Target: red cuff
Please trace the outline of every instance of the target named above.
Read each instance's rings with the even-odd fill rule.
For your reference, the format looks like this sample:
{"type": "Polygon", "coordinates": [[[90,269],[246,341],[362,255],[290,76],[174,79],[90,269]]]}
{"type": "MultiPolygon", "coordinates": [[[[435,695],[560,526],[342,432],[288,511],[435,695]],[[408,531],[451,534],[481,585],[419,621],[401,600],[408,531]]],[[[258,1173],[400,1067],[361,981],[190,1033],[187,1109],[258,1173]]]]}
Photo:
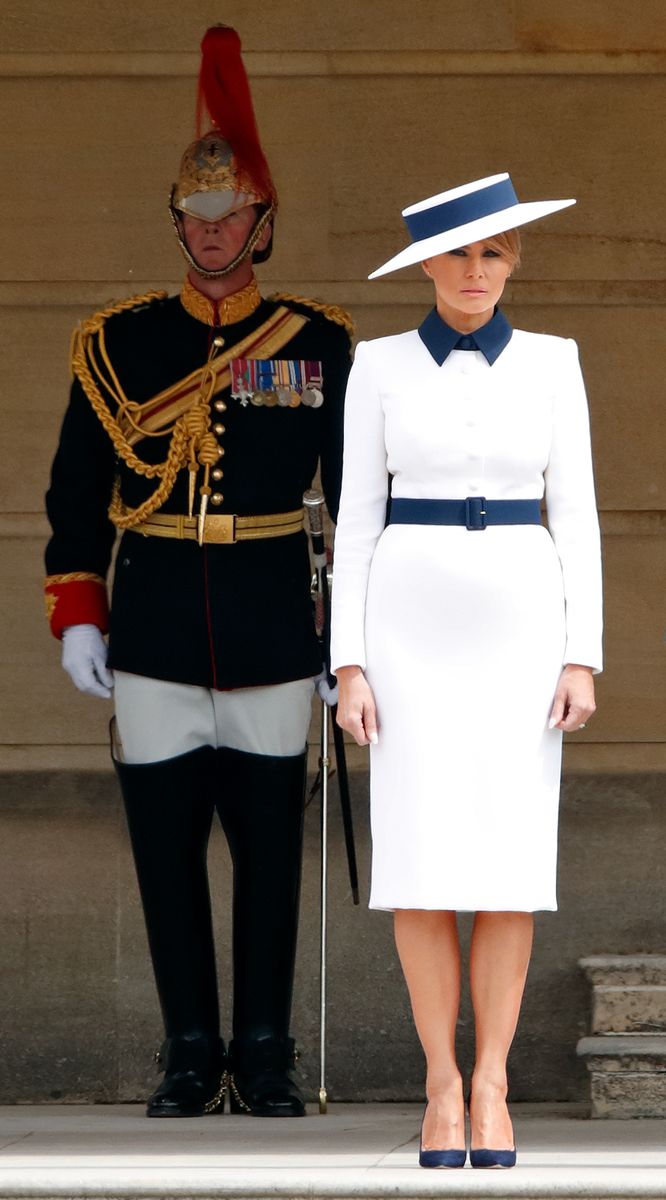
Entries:
{"type": "Polygon", "coordinates": [[[78,624],[92,624],[97,626],[104,635],[109,629],[109,611],[105,580],[98,575],[86,572],[75,572],[67,574],[47,576],[45,583],[45,596],[46,612],[53,635],[61,639],[63,631],[66,627],[78,624]]]}

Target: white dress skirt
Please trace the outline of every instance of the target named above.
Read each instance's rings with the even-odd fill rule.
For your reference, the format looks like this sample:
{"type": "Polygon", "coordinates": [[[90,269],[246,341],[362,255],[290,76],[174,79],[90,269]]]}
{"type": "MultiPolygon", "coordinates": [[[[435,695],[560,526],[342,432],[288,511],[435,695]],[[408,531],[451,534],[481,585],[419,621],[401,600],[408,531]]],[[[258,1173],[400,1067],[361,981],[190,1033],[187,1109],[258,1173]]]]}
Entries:
{"type": "Polygon", "coordinates": [[[562,734],[547,728],[555,690],[564,662],[581,663],[601,670],[600,558],[586,406],[574,342],[517,331],[492,368],[479,352],[454,351],[440,368],[414,332],[360,346],[349,384],[342,500],[335,546],[331,667],[358,663],[364,668],[377,704],[379,740],[371,749],[372,908],[524,911],[555,910],[558,815],[562,734]],[[546,490],[551,531],[544,526],[498,526],[475,532],[459,526],[383,525],[389,472],[393,477],[393,496],[455,498],[478,494],[490,499],[540,498],[546,490]]]}
{"type": "Polygon", "coordinates": [[[562,732],[546,727],[563,660],[565,633],[561,568],[548,532],[539,526],[496,527],[473,535],[461,527],[391,525],[381,534],[370,570],[366,618],[367,674],[378,708],[379,742],[371,751],[373,864],[371,906],[473,910],[556,908],[555,873],[562,732]]]}

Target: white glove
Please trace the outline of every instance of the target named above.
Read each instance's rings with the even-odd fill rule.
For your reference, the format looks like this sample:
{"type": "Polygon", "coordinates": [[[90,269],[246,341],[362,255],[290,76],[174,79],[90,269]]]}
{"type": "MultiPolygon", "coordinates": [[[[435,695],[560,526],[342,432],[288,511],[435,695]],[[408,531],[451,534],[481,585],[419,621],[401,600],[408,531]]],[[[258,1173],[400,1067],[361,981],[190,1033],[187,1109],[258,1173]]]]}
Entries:
{"type": "Polygon", "coordinates": [[[338,688],[337,681],[332,688],[328,682],[328,675],[326,669],[323,669],[315,679],[316,690],[320,698],[328,707],[332,707],[338,703],[338,688]]]}
{"type": "Polygon", "coordinates": [[[64,629],[62,637],[62,665],[80,691],[103,698],[111,698],[113,684],[113,674],[107,667],[107,645],[101,632],[97,626],[92,624],[77,624],[64,629]]]}

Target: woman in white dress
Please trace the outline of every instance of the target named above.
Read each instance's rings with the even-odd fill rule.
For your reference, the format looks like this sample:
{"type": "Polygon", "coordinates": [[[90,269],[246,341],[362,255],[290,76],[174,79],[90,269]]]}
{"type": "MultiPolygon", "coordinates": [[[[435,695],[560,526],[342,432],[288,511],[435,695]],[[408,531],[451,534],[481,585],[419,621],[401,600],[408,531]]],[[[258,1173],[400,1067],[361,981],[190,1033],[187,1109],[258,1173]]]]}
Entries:
{"type": "Polygon", "coordinates": [[[463,1087],[453,1048],[460,989],[460,960],[455,911],[474,911],[470,966],[477,1052],[471,1086],[471,1160],[473,1166],[513,1166],[515,1147],[507,1103],[506,1061],[516,1027],[530,956],[534,910],[556,910],[557,829],[562,732],[580,729],[594,710],[593,674],[601,669],[601,568],[586,398],[575,341],[512,329],[497,305],[520,252],[518,226],[572,204],[574,200],[519,203],[507,174],[459,187],[404,210],[413,243],[370,277],[420,261],[435,285],[436,305],[418,330],[359,344],[348,386],[342,497],[336,537],[331,663],[340,683],[338,721],[361,745],[370,744],[373,857],[370,907],[394,911],[396,941],[427,1063],[426,1097],[420,1160],[422,1166],[463,1166],[465,1159],[463,1087]],[[540,521],[540,502],[545,495],[548,529],[540,521]]]}

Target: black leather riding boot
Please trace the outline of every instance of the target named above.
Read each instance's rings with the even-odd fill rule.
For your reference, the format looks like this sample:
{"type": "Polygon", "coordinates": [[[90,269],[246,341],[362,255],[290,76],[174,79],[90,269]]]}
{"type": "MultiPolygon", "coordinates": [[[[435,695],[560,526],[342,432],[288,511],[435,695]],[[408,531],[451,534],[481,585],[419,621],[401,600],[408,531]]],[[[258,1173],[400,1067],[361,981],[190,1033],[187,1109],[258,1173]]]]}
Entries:
{"type": "Polygon", "coordinates": [[[218,998],[207,867],[207,848],[214,807],[213,792],[214,748],[205,747],[162,762],[133,765],[115,762],[123,796],[166,1037],[159,1058],[166,1077],[148,1102],[148,1116],[196,1116],[223,1106],[226,1060],[219,1034],[218,998]]]}
{"type": "Polygon", "coordinates": [[[302,1116],[305,1112],[301,1094],[290,1073],[294,1063],[294,1043],[288,1036],[296,949],[302,850],[306,754],[286,757],[263,756],[224,748],[218,750],[217,808],[230,848],[234,869],[233,938],[234,978],[233,1039],[229,1052],[232,1111],[249,1112],[258,1116],[302,1116]]]}
{"type": "Polygon", "coordinates": [[[194,1117],[217,1112],[223,1112],[227,1085],[227,1057],[224,1044],[218,1036],[193,1034],[169,1038],[163,1044],[156,1059],[164,1073],[163,1081],[149,1098],[147,1104],[147,1116],[152,1117],[194,1117]]]}

